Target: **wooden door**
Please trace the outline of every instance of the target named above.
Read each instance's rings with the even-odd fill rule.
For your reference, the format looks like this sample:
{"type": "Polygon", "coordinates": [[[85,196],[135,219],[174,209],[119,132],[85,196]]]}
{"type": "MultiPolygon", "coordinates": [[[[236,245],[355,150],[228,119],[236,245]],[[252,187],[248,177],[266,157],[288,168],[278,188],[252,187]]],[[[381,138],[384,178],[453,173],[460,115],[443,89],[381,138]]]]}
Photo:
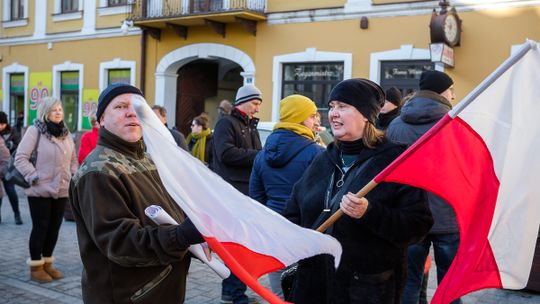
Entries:
{"type": "Polygon", "coordinates": [[[190,126],[193,118],[204,112],[204,103],[206,98],[216,96],[217,94],[218,63],[205,60],[198,60],[181,67],[178,72],[177,86],[176,121],[176,128],[185,135],[191,132],[190,126]]]}

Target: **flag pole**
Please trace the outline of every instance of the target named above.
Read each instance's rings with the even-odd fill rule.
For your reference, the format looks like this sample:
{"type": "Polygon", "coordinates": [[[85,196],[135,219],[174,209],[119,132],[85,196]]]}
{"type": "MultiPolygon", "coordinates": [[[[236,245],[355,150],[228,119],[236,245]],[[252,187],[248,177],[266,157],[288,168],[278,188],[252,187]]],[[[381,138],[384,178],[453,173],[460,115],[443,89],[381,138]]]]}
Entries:
{"type": "Polygon", "coordinates": [[[525,55],[529,50],[537,48],[536,42],[528,39],[526,41],[515,54],[510,57],[502,64],[490,75],[485,79],[472,91],[448,113],[450,117],[454,118],[466,107],[490,86],[504,73],[509,69],[525,55]]]}
{"type": "MultiPolygon", "coordinates": [[[[325,231],[336,221],[344,214],[342,210],[338,209],[335,213],[330,216],[326,221],[319,226],[316,230],[320,232],[324,232],[325,231]]],[[[365,197],[371,190],[375,188],[378,184],[375,180],[372,180],[356,193],[356,196],[362,198],[360,197],[365,197]]]]}

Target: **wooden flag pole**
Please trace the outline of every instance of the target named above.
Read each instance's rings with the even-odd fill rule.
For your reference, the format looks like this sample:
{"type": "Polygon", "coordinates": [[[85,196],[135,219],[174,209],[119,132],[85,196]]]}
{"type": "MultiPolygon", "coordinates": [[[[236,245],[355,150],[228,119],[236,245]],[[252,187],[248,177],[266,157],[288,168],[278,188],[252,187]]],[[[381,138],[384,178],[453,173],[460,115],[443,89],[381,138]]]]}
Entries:
{"type": "MultiPolygon", "coordinates": [[[[327,220],[316,229],[317,231],[322,232],[326,231],[328,228],[344,214],[342,210],[338,209],[335,213],[330,216],[327,220]]],[[[356,196],[362,198],[360,197],[364,197],[379,184],[374,181],[376,180],[372,180],[356,193],[356,196]]]]}

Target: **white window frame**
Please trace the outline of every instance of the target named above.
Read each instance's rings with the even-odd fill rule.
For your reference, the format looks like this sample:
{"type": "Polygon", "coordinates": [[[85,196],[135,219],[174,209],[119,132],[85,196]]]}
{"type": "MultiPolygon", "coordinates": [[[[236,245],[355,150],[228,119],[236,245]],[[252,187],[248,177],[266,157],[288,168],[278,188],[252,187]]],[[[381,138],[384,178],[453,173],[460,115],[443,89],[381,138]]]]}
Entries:
{"type": "Polygon", "coordinates": [[[272,121],[279,121],[279,109],[282,85],[283,64],[290,63],[305,63],[328,62],[343,62],[344,68],[343,80],[352,78],[352,53],[331,52],[317,51],[317,48],[308,48],[303,52],[293,53],[280,55],[273,58],[272,78],[273,82],[272,99],[272,121]]]}
{"type": "Polygon", "coordinates": [[[101,93],[108,85],[108,71],[112,69],[130,69],[130,84],[134,86],[136,85],[135,80],[136,82],[136,62],[134,61],[121,60],[121,58],[116,58],[111,61],[103,62],[100,63],[99,80],[99,89],[101,93]]]}
{"type": "Polygon", "coordinates": [[[131,6],[129,5],[130,1],[128,0],[126,5],[114,6],[108,6],[108,0],[99,0],[98,14],[101,16],[116,15],[129,13],[131,9],[131,6]]]}
{"type": "Polygon", "coordinates": [[[11,1],[9,0],[2,0],[3,4],[2,9],[3,10],[2,27],[7,28],[25,26],[28,24],[28,0],[22,0],[24,4],[23,19],[11,20],[11,1]]]}
{"type": "Polygon", "coordinates": [[[78,112],[77,131],[82,130],[82,111],[83,95],[84,73],[84,64],[72,63],[70,61],[66,61],[65,63],[59,64],[53,66],[53,82],[52,87],[53,91],[51,95],[59,98],[62,96],[60,95],[61,89],[61,72],[72,71],[79,71],[79,99],[77,112],[78,112]]]}
{"type": "Polygon", "coordinates": [[[26,120],[28,109],[28,90],[29,74],[29,70],[28,66],[21,65],[17,63],[14,63],[8,66],[7,66],[2,69],[2,73],[3,101],[2,110],[6,113],[12,114],[9,112],[10,98],[10,74],[24,74],[24,126],[28,125],[27,124],[26,120]]]}
{"type": "MultiPolygon", "coordinates": [[[[381,66],[383,61],[396,61],[419,60],[431,60],[430,49],[424,49],[416,48],[412,45],[401,45],[400,49],[397,49],[371,53],[370,58],[370,80],[380,84],[381,78],[381,66]]],[[[444,71],[444,66],[440,63],[435,63],[435,70],[444,71]]]]}
{"type": "Polygon", "coordinates": [[[78,0],[78,11],[67,13],[62,13],[61,10],[61,0],[54,0],[54,12],[52,18],[53,22],[58,22],[71,20],[82,19],[83,0],[78,0]]]}

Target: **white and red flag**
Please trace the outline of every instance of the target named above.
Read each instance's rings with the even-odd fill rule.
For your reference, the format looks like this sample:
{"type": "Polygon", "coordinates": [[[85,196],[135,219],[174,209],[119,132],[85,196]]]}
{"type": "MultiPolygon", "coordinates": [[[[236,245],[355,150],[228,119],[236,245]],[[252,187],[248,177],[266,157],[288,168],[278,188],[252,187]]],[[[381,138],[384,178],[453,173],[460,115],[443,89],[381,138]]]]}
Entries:
{"type": "Polygon", "coordinates": [[[537,153],[540,149],[540,54],[537,43],[528,40],[519,51],[502,65],[427,133],[373,180],[378,183],[385,181],[408,184],[428,190],[447,200],[455,210],[460,232],[460,245],[454,261],[432,299],[432,304],[447,303],[470,292],[485,288],[521,289],[525,287],[530,273],[540,222],[540,158],[537,153]]]}
{"type": "MultiPolygon", "coordinates": [[[[132,101],[142,126],[144,141],[157,169],[162,182],[170,195],[188,216],[211,247],[220,257],[235,275],[270,303],[285,303],[281,299],[258,283],[257,279],[264,274],[283,268],[305,258],[321,254],[330,254],[334,256],[336,268],[339,263],[342,250],[338,241],[331,236],[297,226],[278,214],[239,192],[219,176],[211,171],[199,160],[177,146],[167,128],[161,123],[142,97],[134,94],[132,101]]],[[[158,206],[160,202],[149,202],[158,206]]]]}

